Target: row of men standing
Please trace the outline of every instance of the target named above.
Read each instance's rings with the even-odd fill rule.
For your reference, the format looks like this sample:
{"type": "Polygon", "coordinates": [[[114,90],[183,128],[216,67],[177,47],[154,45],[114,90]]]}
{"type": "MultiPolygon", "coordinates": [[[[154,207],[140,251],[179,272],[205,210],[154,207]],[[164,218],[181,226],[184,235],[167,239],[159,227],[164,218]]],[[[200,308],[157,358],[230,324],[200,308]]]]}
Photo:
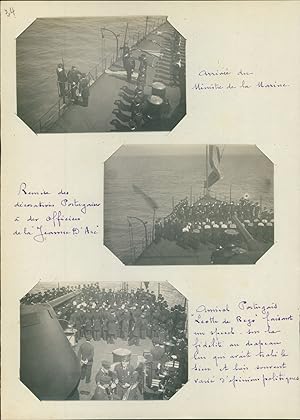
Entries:
{"type": "Polygon", "coordinates": [[[87,309],[81,310],[76,308],[70,318],[70,322],[74,327],[76,331],[76,341],[89,334],[93,337],[95,341],[104,340],[111,344],[118,338],[128,341],[128,345],[140,345],[140,339],[159,337],[166,337],[174,334],[174,331],[180,329],[184,330],[185,326],[186,315],[183,307],[177,305],[169,310],[166,305],[161,301],[151,305],[146,304],[129,308],[123,304],[121,307],[114,307],[110,308],[106,306],[94,310],[89,307],[87,309]]]}

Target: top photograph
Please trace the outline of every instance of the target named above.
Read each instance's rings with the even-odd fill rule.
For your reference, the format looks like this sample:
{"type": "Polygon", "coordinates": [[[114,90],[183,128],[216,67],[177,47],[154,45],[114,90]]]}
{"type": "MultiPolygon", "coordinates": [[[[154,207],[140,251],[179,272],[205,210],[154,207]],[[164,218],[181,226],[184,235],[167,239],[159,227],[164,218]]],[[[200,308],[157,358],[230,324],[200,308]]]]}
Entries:
{"type": "Polygon", "coordinates": [[[168,21],[166,16],[120,16],[114,17],[66,18],[38,18],[17,37],[16,44],[17,83],[17,116],[36,133],[67,133],[154,131],[171,131],[182,119],[186,113],[186,81],[185,60],[186,40],[168,21]]]}

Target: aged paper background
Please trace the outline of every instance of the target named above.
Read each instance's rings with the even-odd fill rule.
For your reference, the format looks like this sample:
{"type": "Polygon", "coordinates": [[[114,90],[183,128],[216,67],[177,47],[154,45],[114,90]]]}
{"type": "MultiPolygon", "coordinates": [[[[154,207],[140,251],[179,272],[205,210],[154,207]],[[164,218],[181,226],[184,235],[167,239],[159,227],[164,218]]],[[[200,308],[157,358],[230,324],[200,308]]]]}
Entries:
{"type": "MultiPolygon", "coordinates": [[[[296,2],[69,2],[2,2],[2,253],[2,415],[4,419],[147,418],[260,418],[264,417],[285,418],[300,418],[300,382],[292,386],[272,387],[262,389],[254,384],[237,389],[218,386],[197,387],[190,381],[169,401],[120,403],[80,402],[39,402],[19,380],[19,300],[37,281],[78,280],[100,281],[118,280],[127,281],[168,280],[189,299],[191,310],[200,304],[215,305],[235,303],[241,299],[263,303],[278,301],[282,307],[299,316],[300,191],[299,187],[300,165],[300,96],[299,85],[300,63],[299,41],[300,37],[300,4],[296,2]],[[102,232],[95,238],[78,241],[49,241],[42,246],[33,242],[18,240],[12,236],[15,215],[13,205],[19,185],[23,181],[38,188],[56,189],[62,187],[77,192],[80,197],[103,201],[103,162],[121,145],[126,143],[149,144],[217,143],[222,144],[256,144],[275,163],[275,246],[254,266],[226,266],[126,267],[102,245],[102,232]],[[170,22],[187,38],[187,115],[172,133],[111,133],[35,135],[16,115],[16,63],[15,38],[38,17],[136,15],[168,15],[170,22]],[[198,92],[192,89],[201,68],[216,68],[219,64],[226,67],[249,69],[269,81],[288,81],[290,88],[283,89],[217,94],[198,92]],[[16,18],[8,18],[3,11],[12,6],[16,13],[16,18]]],[[[299,328],[294,328],[286,337],[293,350],[289,363],[294,373],[299,375],[299,328]]],[[[96,222],[103,226],[102,209],[96,222]]]]}

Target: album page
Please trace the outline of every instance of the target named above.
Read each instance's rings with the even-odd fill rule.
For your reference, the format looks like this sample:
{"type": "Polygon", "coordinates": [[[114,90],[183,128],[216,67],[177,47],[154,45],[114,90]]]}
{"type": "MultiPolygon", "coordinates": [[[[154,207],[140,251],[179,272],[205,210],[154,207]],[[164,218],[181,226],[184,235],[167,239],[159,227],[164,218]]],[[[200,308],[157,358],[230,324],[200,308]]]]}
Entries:
{"type": "Polygon", "coordinates": [[[203,2],[5,1],[1,4],[2,160],[2,417],[6,420],[48,419],[245,418],[300,418],[299,316],[300,112],[300,2],[279,1],[203,2]]]}

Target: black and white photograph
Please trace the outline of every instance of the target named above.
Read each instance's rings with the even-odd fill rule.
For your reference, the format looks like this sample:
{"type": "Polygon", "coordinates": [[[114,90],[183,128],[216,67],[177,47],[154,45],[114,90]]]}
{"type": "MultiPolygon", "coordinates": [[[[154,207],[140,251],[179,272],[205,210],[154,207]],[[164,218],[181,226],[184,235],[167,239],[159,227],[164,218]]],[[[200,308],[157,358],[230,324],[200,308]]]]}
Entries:
{"type": "Polygon", "coordinates": [[[67,18],[38,18],[18,36],[16,43],[17,85],[17,116],[36,133],[87,133],[94,132],[171,131],[186,114],[185,38],[172,25],[165,16],[118,16],[112,17],[67,18]]]}
{"type": "Polygon", "coordinates": [[[115,401],[152,400],[168,400],[188,381],[188,328],[187,319],[188,305],[187,300],[180,292],[167,282],[116,282],[91,283],[83,282],[40,282],[20,300],[20,334],[21,338],[20,379],[35,396],[41,400],[100,400],[115,401]]]}
{"type": "Polygon", "coordinates": [[[126,265],[198,265],[221,264],[254,264],[274,243],[274,233],[273,162],[254,145],[127,145],[121,147],[105,162],[104,177],[104,245],[126,265]]]}

